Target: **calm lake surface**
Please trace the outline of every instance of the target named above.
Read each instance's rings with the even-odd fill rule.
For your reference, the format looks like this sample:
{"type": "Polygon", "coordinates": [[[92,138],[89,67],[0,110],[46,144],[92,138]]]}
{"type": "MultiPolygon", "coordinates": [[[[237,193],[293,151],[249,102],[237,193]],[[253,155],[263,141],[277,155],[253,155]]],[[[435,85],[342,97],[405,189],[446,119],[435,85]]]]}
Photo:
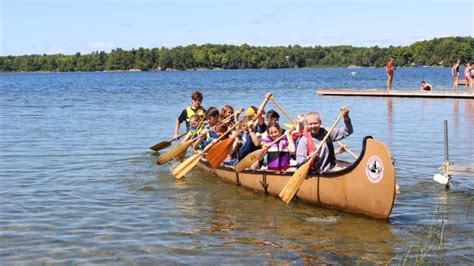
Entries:
{"type": "MultiPolygon", "coordinates": [[[[443,120],[448,120],[450,160],[456,164],[472,164],[474,160],[474,100],[340,97],[316,96],[316,88],[385,88],[385,69],[336,69],[245,70],[126,73],[32,73],[0,74],[0,264],[56,264],[169,263],[180,264],[367,263],[411,264],[421,260],[428,263],[474,264],[474,177],[454,176],[454,183],[448,191],[431,179],[444,160],[443,120]],[[382,141],[389,147],[394,158],[400,190],[390,219],[386,221],[307,205],[296,201],[288,205],[276,198],[255,193],[222,181],[196,168],[182,180],[176,181],[170,172],[176,163],[157,166],[148,148],[157,142],[171,138],[175,121],[180,112],[189,105],[191,92],[198,89],[204,93],[203,105],[207,107],[231,104],[236,108],[259,104],[269,90],[291,115],[319,110],[326,126],[332,124],[342,104],[349,106],[355,133],[344,141],[356,152],[360,152],[363,136],[370,135],[382,141]]],[[[434,84],[434,90],[451,90],[452,82],[449,68],[401,68],[396,71],[394,89],[417,89],[422,79],[434,84]]],[[[267,109],[278,108],[269,102],[267,109]]],[[[350,160],[349,154],[341,157],[350,160]]]]}

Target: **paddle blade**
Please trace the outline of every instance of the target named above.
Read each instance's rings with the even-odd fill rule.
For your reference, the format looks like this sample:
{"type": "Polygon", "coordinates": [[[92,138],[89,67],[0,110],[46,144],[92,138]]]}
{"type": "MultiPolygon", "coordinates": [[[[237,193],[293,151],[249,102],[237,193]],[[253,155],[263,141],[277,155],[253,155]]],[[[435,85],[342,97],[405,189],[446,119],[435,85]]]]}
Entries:
{"type": "Polygon", "coordinates": [[[197,153],[199,154],[195,154],[188,158],[182,163],[173,170],[172,173],[175,177],[176,179],[180,179],[196,165],[201,158],[203,154],[204,153],[197,153]]]}
{"type": "Polygon", "coordinates": [[[192,139],[191,139],[179,144],[175,147],[170,150],[157,159],[157,164],[161,165],[171,160],[175,157],[187,150],[187,149],[192,143],[192,139]]]}
{"type": "Polygon", "coordinates": [[[238,173],[249,167],[256,161],[262,160],[266,153],[265,149],[260,149],[258,150],[253,152],[249,154],[240,161],[235,167],[235,171],[238,173]]]}
{"type": "Polygon", "coordinates": [[[158,151],[168,147],[172,144],[171,143],[170,141],[163,141],[150,147],[151,150],[158,151]]]}
{"type": "Polygon", "coordinates": [[[285,123],[284,125],[287,129],[291,129],[295,126],[292,124],[291,124],[285,123]]]}
{"type": "Polygon", "coordinates": [[[153,156],[157,156],[156,157],[160,156],[161,153],[158,151],[153,151],[149,153],[153,156]]]}
{"type": "Polygon", "coordinates": [[[211,166],[212,168],[216,168],[224,161],[231,149],[233,144],[233,138],[229,138],[217,143],[207,152],[207,156],[206,158],[211,166]]]}
{"type": "Polygon", "coordinates": [[[311,162],[311,160],[309,160],[299,168],[297,170],[293,175],[285,186],[279,194],[279,197],[287,204],[291,201],[294,196],[305,179],[310,168],[311,162]]]}

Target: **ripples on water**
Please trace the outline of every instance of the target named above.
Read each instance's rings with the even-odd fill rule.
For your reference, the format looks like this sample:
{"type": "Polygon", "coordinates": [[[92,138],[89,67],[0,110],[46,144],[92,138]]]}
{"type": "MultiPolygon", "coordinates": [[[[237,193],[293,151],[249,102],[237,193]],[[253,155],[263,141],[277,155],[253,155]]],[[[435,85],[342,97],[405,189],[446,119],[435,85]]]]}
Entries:
{"type": "MultiPolygon", "coordinates": [[[[448,192],[431,180],[443,160],[443,120],[449,120],[450,159],[458,164],[473,163],[474,100],[319,97],[315,95],[315,88],[382,88],[385,83],[385,72],[381,69],[356,69],[356,76],[349,75],[354,69],[302,69],[297,70],[259,70],[129,73],[28,73],[0,75],[1,104],[0,163],[0,262],[7,263],[168,263],[275,263],[286,262],[307,263],[393,263],[414,262],[426,254],[426,261],[436,263],[473,263],[473,180],[467,177],[455,177],[456,184],[448,192]],[[313,110],[320,111],[327,126],[337,116],[340,105],[350,106],[355,132],[346,141],[354,151],[360,152],[362,136],[371,135],[387,143],[395,160],[398,182],[401,186],[392,215],[388,222],[297,203],[286,205],[276,198],[260,195],[221,181],[198,169],[194,170],[183,180],[175,181],[170,171],[174,165],[156,166],[147,148],[158,141],[171,139],[175,118],[190,102],[190,93],[197,88],[205,93],[204,107],[231,104],[235,107],[258,105],[267,91],[272,91],[281,104],[293,115],[313,110]]],[[[450,70],[446,68],[410,69],[397,69],[394,86],[399,89],[417,88],[421,79],[427,80],[440,90],[449,90],[451,86],[450,70]]]]}

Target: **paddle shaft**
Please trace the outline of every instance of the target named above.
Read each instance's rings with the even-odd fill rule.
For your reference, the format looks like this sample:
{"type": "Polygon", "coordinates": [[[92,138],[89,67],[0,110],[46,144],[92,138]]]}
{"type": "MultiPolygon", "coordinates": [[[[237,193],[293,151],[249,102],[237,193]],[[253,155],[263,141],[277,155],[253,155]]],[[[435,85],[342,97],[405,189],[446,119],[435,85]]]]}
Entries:
{"type": "MultiPolygon", "coordinates": [[[[208,145],[204,148],[203,153],[210,149],[212,146],[221,140],[229,133],[237,127],[241,122],[240,120],[239,122],[238,122],[230,128],[227,131],[214,141],[208,145]]],[[[247,127],[243,127],[242,129],[238,131],[239,132],[232,137],[234,140],[235,138],[242,130],[246,128],[247,127]]]]}
{"type": "MultiPolygon", "coordinates": [[[[343,148],[356,159],[359,157],[352,151],[348,148],[343,148]]],[[[345,145],[339,141],[336,141],[337,143],[338,144],[342,147],[345,145]]]]}
{"type": "Polygon", "coordinates": [[[186,132],[179,136],[168,141],[163,141],[154,145],[149,148],[152,150],[157,151],[167,147],[171,145],[172,142],[182,137],[188,133],[188,131],[186,131],[186,132]]]}
{"type": "Polygon", "coordinates": [[[274,103],[283,113],[287,118],[288,119],[293,123],[294,123],[294,120],[279,103],[272,95],[271,99],[274,103]]]}
{"type": "MultiPolygon", "coordinates": [[[[281,136],[271,143],[265,148],[254,151],[248,154],[242,159],[238,162],[238,164],[234,168],[236,172],[240,172],[251,165],[256,161],[261,159],[269,148],[275,143],[281,139],[281,138],[286,135],[281,135],[281,136]]],[[[255,121],[259,117],[257,116],[253,121],[255,121]]]]}
{"type": "MultiPolygon", "coordinates": [[[[173,158],[182,153],[186,151],[189,146],[190,145],[201,136],[196,137],[192,139],[184,141],[186,142],[181,143],[175,147],[170,150],[166,153],[157,159],[157,164],[163,164],[169,161],[173,158]]],[[[224,119],[223,122],[228,121],[231,117],[231,115],[228,119],[224,119]]],[[[239,113],[244,110],[243,109],[242,107],[238,112],[239,113]]],[[[211,129],[215,128],[218,125],[214,125],[211,129]]]]}
{"type": "Polygon", "coordinates": [[[340,112],[336,120],[330,128],[327,133],[324,137],[322,141],[320,142],[321,144],[317,147],[316,152],[316,153],[319,152],[319,151],[328,138],[329,138],[330,134],[336,126],[342,117],[344,113],[340,112]]]}
{"type": "MultiPolygon", "coordinates": [[[[172,142],[179,139],[187,134],[188,134],[189,131],[187,131],[182,134],[168,141],[163,141],[150,147],[151,150],[157,151],[167,147],[171,145],[172,142]]],[[[201,118],[199,123],[197,127],[198,128],[200,127],[204,119],[205,118],[201,118]]]]}
{"type": "MultiPolygon", "coordinates": [[[[280,198],[287,204],[291,201],[294,196],[306,177],[306,176],[309,171],[311,163],[315,157],[311,156],[310,155],[310,159],[299,168],[293,175],[287,183],[279,194],[280,198]]],[[[319,151],[343,115],[343,112],[340,112],[335,122],[330,128],[318,147],[315,152],[315,155],[319,151]]]]}
{"type": "MultiPolygon", "coordinates": [[[[246,125],[239,130],[231,137],[223,141],[219,142],[223,137],[224,137],[240,123],[240,122],[231,127],[226,133],[225,133],[220,136],[215,142],[213,140],[212,144],[216,144],[213,149],[222,149],[224,150],[219,150],[219,154],[223,154],[223,153],[227,154],[229,152],[228,150],[227,143],[232,143],[238,135],[248,127],[248,125],[246,125]]],[[[215,155],[215,150],[211,150],[208,152],[208,156],[214,152],[215,155]]],[[[209,151],[208,146],[205,147],[203,152],[206,152],[208,149],[209,151]]],[[[208,161],[212,161],[212,159],[208,157],[208,161]]]]}
{"type": "Polygon", "coordinates": [[[281,139],[284,135],[279,136],[276,140],[272,142],[266,147],[252,152],[247,155],[241,160],[239,162],[235,167],[235,172],[240,172],[246,168],[250,166],[256,161],[258,161],[262,159],[265,155],[269,148],[281,139]]]}
{"type": "MultiPolygon", "coordinates": [[[[287,118],[288,119],[293,123],[295,122],[291,116],[286,111],[277,101],[272,95],[271,101],[272,100],[274,103],[287,118]]],[[[345,150],[350,154],[356,159],[359,157],[354,153],[354,152],[347,148],[345,150]]],[[[339,141],[336,142],[341,146],[345,145],[339,141]]]]}
{"type": "MultiPolygon", "coordinates": [[[[215,145],[212,150],[209,150],[207,154],[207,159],[212,168],[215,168],[219,166],[225,159],[229,153],[232,148],[235,139],[239,136],[242,131],[246,130],[249,126],[250,125],[246,124],[231,137],[215,145]]],[[[254,122],[260,117],[262,113],[260,109],[259,110],[256,115],[252,120],[252,122],[254,122]]],[[[225,136],[227,133],[223,135],[225,136]]]]}
{"type": "Polygon", "coordinates": [[[219,140],[220,140],[232,130],[240,124],[240,121],[230,128],[214,142],[212,142],[206,146],[204,150],[203,151],[193,155],[187,159],[174,169],[172,172],[176,179],[180,179],[181,178],[194,167],[201,158],[205,152],[215,145],[219,140]]]}
{"type": "MultiPolygon", "coordinates": [[[[229,121],[232,117],[237,115],[238,114],[243,111],[243,108],[240,108],[237,113],[224,119],[224,120],[210,128],[209,130],[214,129],[219,125],[222,125],[229,122],[229,121]]],[[[228,130],[225,134],[221,135],[221,137],[226,135],[226,134],[236,127],[234,126],[239,124],[240,123],[236,123],[236,124],[228,130]]],[[[192,139],[193,142],[202,136],[197,136],[192,139]]],[[[219,140],[222,138],[217,139],[219,140]]]]}
{"type": "Polygon", "coordinates": [[[281,139],[287,135],[283,134],[276,139],[270,143],[269,142],[268,146],[263,149],[263,150],[267,150],[273,145],[281,140],[281,139]]]}
{"type": "MultiPolygon", "coordinates": [[[[318,146],[315,152],[313,153],[317,154],[322,147],[323,145],[326,141],[330,134],[333,130],[342,117],[343,115],[341,111],[333,124],[330,128],[327,133],[324,137],[323,139],[318,146]]],[[[308,160],[311,161],[315,159],[315,157],[312,157],[308,160]]]]}

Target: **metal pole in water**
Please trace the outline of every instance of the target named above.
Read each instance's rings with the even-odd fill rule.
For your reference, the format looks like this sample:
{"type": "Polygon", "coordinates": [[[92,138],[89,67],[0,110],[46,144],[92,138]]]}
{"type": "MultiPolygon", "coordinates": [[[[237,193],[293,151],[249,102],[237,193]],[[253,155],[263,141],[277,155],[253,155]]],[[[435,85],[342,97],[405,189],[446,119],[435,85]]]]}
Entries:
{"type": "Polygon", "coordinates": [[[445,162],[448,162],[449,160],[448,143],[448,127],[447,120],[444,120],[444,152],[445,162]]]}
{"type": "Polygon", "coordinates": [[[450,175],[450,164],[449,160],[448,143],[448,129],[447,120],[444,120],[444,159],[445,159],[441,167],[443,173],[434,175],[433,179],[438,183],[439,183],[446,186],[445,187],[447,190],[449,187],[449,182],[451,178],[450,175]]]}
{"type": "Polygon", "coordinates": [[[446,170],[445,173],[447,176],[447,181],[444,188],[449,189],[449,182],[451,178],[450,176],[449,169],[450,165],[449,158],[448,139],[448,124],[447,120],[444,120],[444,143],[445,169],[446,170]]]}

